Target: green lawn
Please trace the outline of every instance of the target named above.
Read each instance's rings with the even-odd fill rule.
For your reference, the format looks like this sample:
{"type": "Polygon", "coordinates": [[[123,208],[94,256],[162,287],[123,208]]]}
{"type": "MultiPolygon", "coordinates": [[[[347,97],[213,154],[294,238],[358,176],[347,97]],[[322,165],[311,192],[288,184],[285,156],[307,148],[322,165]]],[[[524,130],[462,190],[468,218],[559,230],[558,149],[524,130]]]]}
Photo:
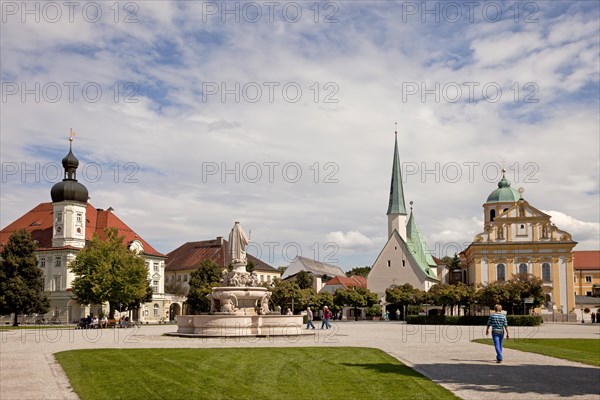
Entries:
{"type": "MultiPolygon", "coordinates": [[[[515,340],[512,339],[503,341],[503,347],[522,351],[531,352],[568,360],[596,366],[600,366],[600,339],[517,339],[515,340]]],[[[493,345],[492,339],[476,339],[475,342],[493,345]]]]}
{"type": "Polygon", "coordinates": [[[306,347],[302,348],[235,348],[213,349],[107,349],[66,351],[54,355],[68,376],[73,387],[82,400],[123,398],[134,399],[350,399],[457,399],[453,394],[382,351],[377,349],[339,347],[333,348],[306,347]]]}

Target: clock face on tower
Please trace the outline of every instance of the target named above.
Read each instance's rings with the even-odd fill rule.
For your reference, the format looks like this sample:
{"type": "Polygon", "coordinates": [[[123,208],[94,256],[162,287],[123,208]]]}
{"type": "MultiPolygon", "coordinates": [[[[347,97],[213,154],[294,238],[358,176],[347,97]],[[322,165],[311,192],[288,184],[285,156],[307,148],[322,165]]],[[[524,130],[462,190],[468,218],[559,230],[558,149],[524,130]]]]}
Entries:
{"type": "Polygon", "coordinates": [[[81,227],[77,227],[76,232],[79,234],[81,234],[82,230],[81,227]]]}

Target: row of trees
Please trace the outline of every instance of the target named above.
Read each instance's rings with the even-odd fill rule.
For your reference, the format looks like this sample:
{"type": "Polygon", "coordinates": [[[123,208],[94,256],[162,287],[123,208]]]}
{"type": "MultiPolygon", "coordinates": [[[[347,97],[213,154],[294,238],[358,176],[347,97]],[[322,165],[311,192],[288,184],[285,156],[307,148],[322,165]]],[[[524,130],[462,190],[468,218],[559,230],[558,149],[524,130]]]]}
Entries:
{"type": "Polygon", "coordinates": [[[442,306],[442,314],[446,314],[446,307],[450,309],[452,315],[456,307],[460,309],[463,305],[467,311],[470,306],[477,304],[491,308],[496,304],[501,304],[505,310],[510,310],[511,314],[526,313],[527,309],[524,303],[524,299],[528,298],[533,300],[527,307],[538,307],[545,301],[541,279],[531,274],[518,274],[508,281],[502,282],[494,282],[480,286],[477,291],[474,286],[462,283],[454,284],[436,284],[427,292],[415,288],[409,284],[394,287],[386,290],[386,301],[402,310],[404,316],[408,306],[426,304],[442,306]]]}

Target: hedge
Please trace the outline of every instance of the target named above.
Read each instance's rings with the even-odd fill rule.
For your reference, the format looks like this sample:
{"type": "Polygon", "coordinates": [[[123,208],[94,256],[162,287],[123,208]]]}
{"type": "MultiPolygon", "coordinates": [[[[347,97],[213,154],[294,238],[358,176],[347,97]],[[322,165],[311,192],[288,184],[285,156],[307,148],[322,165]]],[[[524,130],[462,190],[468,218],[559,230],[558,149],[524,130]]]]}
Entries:
{"type": "MultiPolygon", "coordinates": [[[[487,325],[488,316],[436,316],[407,316],[406,320],[407,324],[432,325],[468,325],[483,326],[487,325]]],[[[523,316],[507,315],[507,321],[509,326],[537,326],[541,324],[542,320],[541,316],[533,316],[527,315],[523,316]]]]}

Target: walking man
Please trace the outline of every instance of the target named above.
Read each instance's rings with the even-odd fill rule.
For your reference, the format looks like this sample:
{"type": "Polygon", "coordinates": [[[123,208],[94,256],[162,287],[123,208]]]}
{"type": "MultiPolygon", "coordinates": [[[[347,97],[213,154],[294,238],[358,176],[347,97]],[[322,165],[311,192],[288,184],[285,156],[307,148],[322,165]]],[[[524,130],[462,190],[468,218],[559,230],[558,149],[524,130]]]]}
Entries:
{"type": "Polygon", "coordinates": [[[313,313],[309,306],[308,308],[307,306],[307,325],[306,329],[311,329],[309,328],[315,329],[315,327],[313,323],[313,313]]]}
{"type": "Polygon", "coordinates": [[[502,306],[498,304],[495,307],[495,313],[491,314],[488,320],[487,325],[486,332],[486,336],[490,335],[489,334],[490,326],[492,329],[492,338],[494,343],[496,354],[496,362],[500,364],[503,360],[502,348],[502,344],[504,337],[504,332],[506,332],[506,339],[509,340],[509,334],[506,316],[502,312],[502,306]]]}
{"type": "Polygon", "coordinates": [[[330,326],[329,320],[331,317],[331,312],[328,307],[329,306],[324,306],[323,315],[323,319],[321,327],[321,329],[326,328],[324,329],[329,329],[331,325],[330,326]]]}

